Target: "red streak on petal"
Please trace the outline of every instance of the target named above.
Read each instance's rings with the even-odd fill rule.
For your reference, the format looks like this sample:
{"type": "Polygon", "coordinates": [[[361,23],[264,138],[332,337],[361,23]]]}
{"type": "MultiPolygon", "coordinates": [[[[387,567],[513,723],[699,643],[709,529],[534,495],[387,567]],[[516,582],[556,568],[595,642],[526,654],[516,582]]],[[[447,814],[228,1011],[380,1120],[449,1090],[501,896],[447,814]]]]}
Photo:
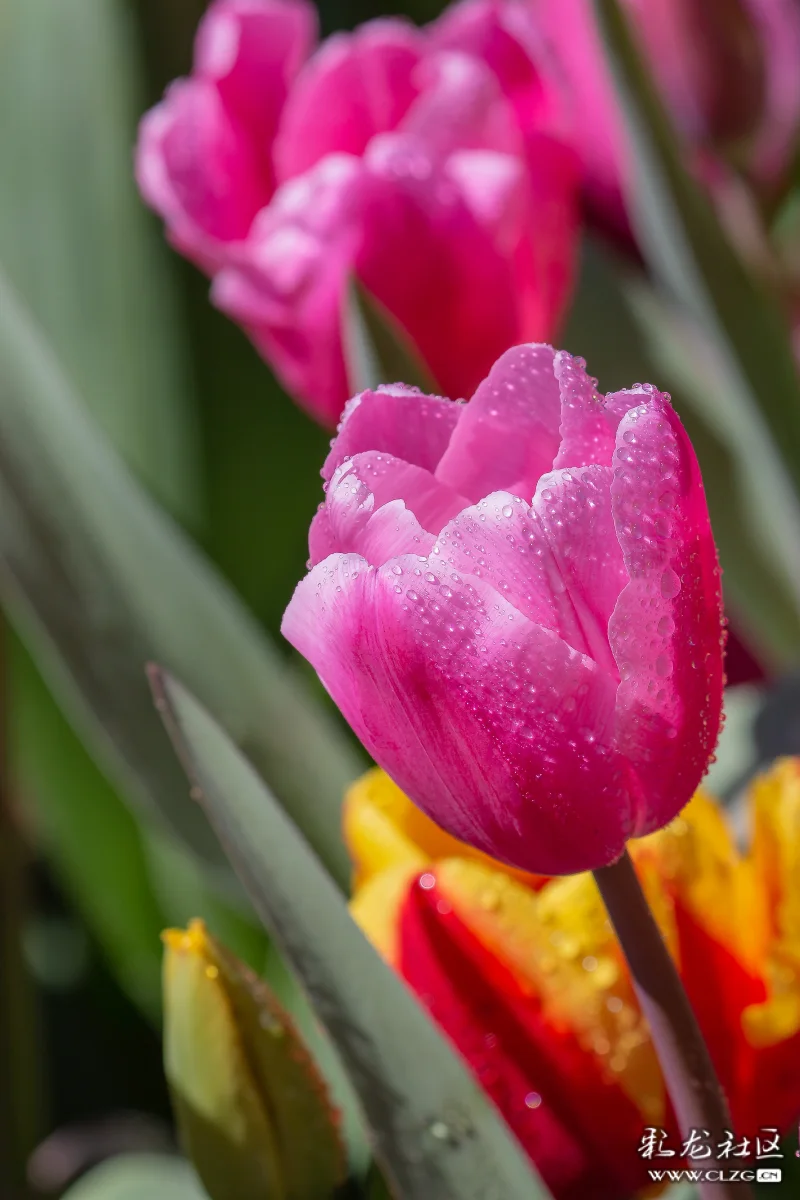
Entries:
{"type": "Polygon", "coordinates": [[[645,1122],[641,1114],[618,1087],[603,1080],[596,1060],[579,1046],[570,1030],[557,1030],[544,1019],[537,997],[525,991],[512,973],[488,951],[453,912],[436,886],[423,888],[415,882],[400,913],[399,964],[404,977],[466,1060],[558,1200],[615,1200],[643,1186],[643,1164],[636,1152],[645,1122]]]}

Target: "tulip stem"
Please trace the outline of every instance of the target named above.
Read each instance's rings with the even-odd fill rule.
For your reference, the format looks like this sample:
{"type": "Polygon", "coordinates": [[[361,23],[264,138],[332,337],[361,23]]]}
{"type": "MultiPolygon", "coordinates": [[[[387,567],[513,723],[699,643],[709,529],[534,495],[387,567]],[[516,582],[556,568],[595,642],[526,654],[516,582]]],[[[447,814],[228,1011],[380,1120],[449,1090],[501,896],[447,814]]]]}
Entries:
{"type": "MultiPolygon", "coordinates": [[[[704,1131],[714,1144],[723,1139],[725,1131],[733,1128],[727,1101],[717,1077],[705,1042],[675,966],[640,885],[629,854],[625,851],[617,863],[595,870],[594,876],[631,971],[638,998],[649,1026],[683,1138],[689,1138],[693,1130],[704,1131]]],[[[699,1184],[699,1196],[717,1200],[735,1196],[740,1200],[752,1193],[745,1185],[713,1183],[699,1184]]],[[[713,1158],[690,1163],[698,1169],[726,1165],[724,1161],[715,1165],[713,1158]]]]}

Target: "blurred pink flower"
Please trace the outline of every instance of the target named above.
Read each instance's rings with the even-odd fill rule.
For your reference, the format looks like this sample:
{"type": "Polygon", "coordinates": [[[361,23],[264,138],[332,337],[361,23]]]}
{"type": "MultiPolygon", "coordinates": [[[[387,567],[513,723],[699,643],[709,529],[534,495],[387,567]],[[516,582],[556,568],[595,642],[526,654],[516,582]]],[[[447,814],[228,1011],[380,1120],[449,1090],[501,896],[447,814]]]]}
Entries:
{"type": "Polygon", "coordinates": [[[136,156],[137,179],[144,198],[165,220],[171,242],[206,271],[212,272],[223,262],[230,244],[246,237],[256,213],[269,201],[275,186],[271,150],[287,91],[316,39],[315,8],[303,0],[213,0],[197,32],[193,77],[173,83],[163,100],[142,120],[136,156]]]}
{"type": "Polygon", "coordinates": [[[311,9],[301,0],[216,0],[200,30],[192,79],[178,82],[142,124],[137,171],[144,195],[164,217],[173,243],[214,276],[213,299],[246,328],[291,392],[325,423],[334,424],[350,391],[343,352],[343,303],[349,278],[354,274],[409,336],[440,386],[455,395],[469,395],[501,352],[517,341],[553,336],[570,292],[578,236],[576,155],[549,134],[551,94],[544,89],[528,49],[500,3],[475,12],[459,10],[424,30],[388,17],[328,39],[302,66],[313,33],[311,9]]]}
{"type": "MultiPolygon", "coordinates": [[[[736,160],[759,185],[774,185],[788,169],[797,144],[800,125],[800,9],[795,0],[623,0],[672,116],[690,146],[700,150],[732,151],[736,160]]],[[[560,97],[561,113],[558,122],[579,154],[584,174],[585,193],[591,208],[620,224],[623,218],[619,185],[626,169],[624,131],[591,0],[505,0],[512,11],[522,6],[530,23],[527,42],[552,92],[560,97]]],[[[470,0],[488,6],[493,0],[470,0]]]]}
{"type": "Polygon", "coordinates": [[[691,444],[666,396],[648,384],[600,397],[581,360],[534,343],[506,351],[466,406],[397,385],[361,394],[349,403],[324,469],[326,496],[310,530],[311,569],[286,610],[282,632],[312,665],[367,749],[409,797],[450,833],[508,864],[542,874],[570,873],[612,862],[629,839],[668,823],[691,797],[708,765],[719,731],[723,680],[720,578],[700,474],[691,444]]]}

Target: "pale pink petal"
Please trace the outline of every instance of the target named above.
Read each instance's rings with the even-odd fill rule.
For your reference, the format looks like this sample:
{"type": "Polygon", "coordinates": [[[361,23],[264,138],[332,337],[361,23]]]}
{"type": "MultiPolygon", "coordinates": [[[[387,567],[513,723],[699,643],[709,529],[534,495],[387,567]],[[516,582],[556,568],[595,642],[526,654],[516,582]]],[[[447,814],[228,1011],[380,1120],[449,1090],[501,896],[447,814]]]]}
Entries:
{"type": "Polygon", "coordinates": [[[640,782],[638,833],[645,833],[666,823],[688,802],[706,770],[719,733],[723,681],[721,643],[722,629],[720,574],[698,465],[690,442],[672,407],[652,388],[649,403],[632,410],[619,424],[612,490],[614,518],[630,581],[620,596],[610,624],[610,640],[622,680],[618,691],[616,746],[632,764],[640,782]]]}
{"type": "Polygon", "coordinates": [[[394,499],[401,499],[416,517],[425,530],[435,534],[458,512],[468,505],[467,499],[424,469],[387,454],[373,451],[356,454],[349,463],[343,463],[338,472],[352,471],[370,492],[376,510],[394,499]]]}
{"type": "MultiPolygon", "coordinates": [[[[559,351],[555,356],[554,368],[559,384],[561,400],[561,443],[555,463],[555,467],[580,467],[591,463],[611,466],[615,445],[616,429],[620,419],[607,412],[605,399],[597,392],[597,380],[587,374],[584,360],[576,358],[564,351],[559,351]]],[[[635,401],[627,407],[634,407],[635,401]]]]}
{"type": "Polygon", "coordinates": [[[254,146],[265,159],[269,157],[283,106],[290,86],[313,46],[317,35],[316,8],[307,0],[216,0],[208,9],[199,27],[195,45],[195,74],[214,83],[228,111],[246,130],[254,146]]]}
{"type": "Polygon", "coordinates": [[[551,469],[558,449],[560,402],[558,386],[553,370],[554,351],[550,346],[530,344],[512,348],[500,357],[475,393],[460,421],[436,472],[438,477],[475,501],[495,490],[507,490],[526,499],[533,496],[539,477],[551,469]]]}
{"type": "Polygon", "coordinates": [[[618,678],[617,666],[609,644],[609,622],[621,592],[629,581],[612,514],[611,495],[612,471],[610,467],[589,465],[576,470],[556,470],[540,479],[532,509],[537,520],[539,537],[548,547],[555,570],[551,576],[554,605],[559,615],[558,629],[564,639],[591,658],[614,678],[618,678]]]}
{"type": "Polygon", "coordinates": [[[628,580],[611,513],[610,468],[593,466],[574,471],[555,471],[541,478],[532,507],[507,492],[497,492],[457,515],[441,532],[430,559],[457,571],[486,579],[511,604],[532,621],[556,633],[573,648],[591,658],[616,681],[619,675],[608,641],[608,622],[620,593],[628,580]]]}
{"type": "Polygon", "coordinates": [[[333,557],[318,565],[299,585],[284,617],[283,634],[315,667],[325,686],[372,756],[419,806],[448,831],[508,863],[542,873],[572,872],[611,861],[621,853],[631,825],[624,765],[609,747],[615,692],[614,681],[550,632],[531,623],[478,578],[453,578],[409,555],[379,569],[354,555],[333,557]]]}
{"type": "Polygon", "coordinates": [[[422,35],[409,24],[397,19],[382,18],[365,24],[352,34],[336,34],[328,39],[301,71],[285,107],[274,151],[278,179],[284,180],[303,173],[326,155],[336,151],[361,155],[375,134],[396,129],[418,93],[414,72],[423,54],[422,35]]]}
{"type": "Polygon", "coordinates": [[[441,532],[433,549],[431,560],[438,568],[486,580],[512,605],[528,619],[569,639],[564,634],[556,594],[563,591],[563,586],[554,585],[555,565],[529,505],[511,492],[497,491],[456,515],[441,532]]]}
{"type": "Polygon", "coordinates": [[[393,557],[408,553],[426,556],[434,543],[434,536],[423,529],[415,516],[401,499],[393,499],[381,505],[377,504],[373,493],[360,477],[357,462],[342,464],[329,484],[325,502],[313,519],[309,534],[310,563],[314,565],[334,553],[358,553],[373,565],[381,565],[393,557]]]}
{"type": "Polygon", "coordinates": [[[142,118],[136,154],[136,177],[145,200],[164,218],[172,244],[210,273],[224,260],[228,244],[245,238],[259,209],[268,201],[271,188],[268,163],[257,156],[247,136],[229,116],[214,85],[201,79],[174,82],[163,101],[142,118]]]}
{"type": "Polygon", "coordinates": [[[496,243],[505,253],[513,253],[520,238],[520,231],[527,216],[527,198],[528,184],[524,163],[519,157],[498,151],[478,149],[457,151],[450,155],[446,164],[447,177],[455,181],[471,210],[481,225],[492,231],[496,243]]]}
{"type": "Polygon", "coordinates": [[[338,432],[322,470],[323,479],[329,480],[342,461],[362,451],[369,450],[384,452],[434,473],[464,407],[444,398],[422,394],[418,389],[399,384],[381,386],[377,390],[362,392],[347,402],[338,432]]]}

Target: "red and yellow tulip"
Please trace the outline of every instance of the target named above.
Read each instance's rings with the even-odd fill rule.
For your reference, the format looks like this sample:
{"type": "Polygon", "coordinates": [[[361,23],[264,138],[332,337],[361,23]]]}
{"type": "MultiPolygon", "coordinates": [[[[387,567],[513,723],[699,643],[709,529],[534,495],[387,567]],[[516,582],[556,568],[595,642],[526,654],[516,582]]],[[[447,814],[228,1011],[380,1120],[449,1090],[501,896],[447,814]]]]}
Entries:
{"type": "MultiPolygon", "coordinates": [[[[558,1198],[614,1198],[646,1186],[648,1164],[636,1153],[646,1126],[676,1129],[658,1063],[627,969],[591,874],[548,880],[515,873],[446,835],[418,811],[383,773],[374,769],[353,786],[346,801],[346,835],[356,869],[352,914],[375,945],[403,976],[467,1060],[558,1198]]],[[[754,783],[749,794],[749,850],[740,852],[722,809],[701,791],[667,829],[630,844],[637,871],[680,971],[729,1099],[738,1136],[752,1136],[764,1127],[786,1128],[800,1115],[800,760],[786,759],[754,783]]]]}

